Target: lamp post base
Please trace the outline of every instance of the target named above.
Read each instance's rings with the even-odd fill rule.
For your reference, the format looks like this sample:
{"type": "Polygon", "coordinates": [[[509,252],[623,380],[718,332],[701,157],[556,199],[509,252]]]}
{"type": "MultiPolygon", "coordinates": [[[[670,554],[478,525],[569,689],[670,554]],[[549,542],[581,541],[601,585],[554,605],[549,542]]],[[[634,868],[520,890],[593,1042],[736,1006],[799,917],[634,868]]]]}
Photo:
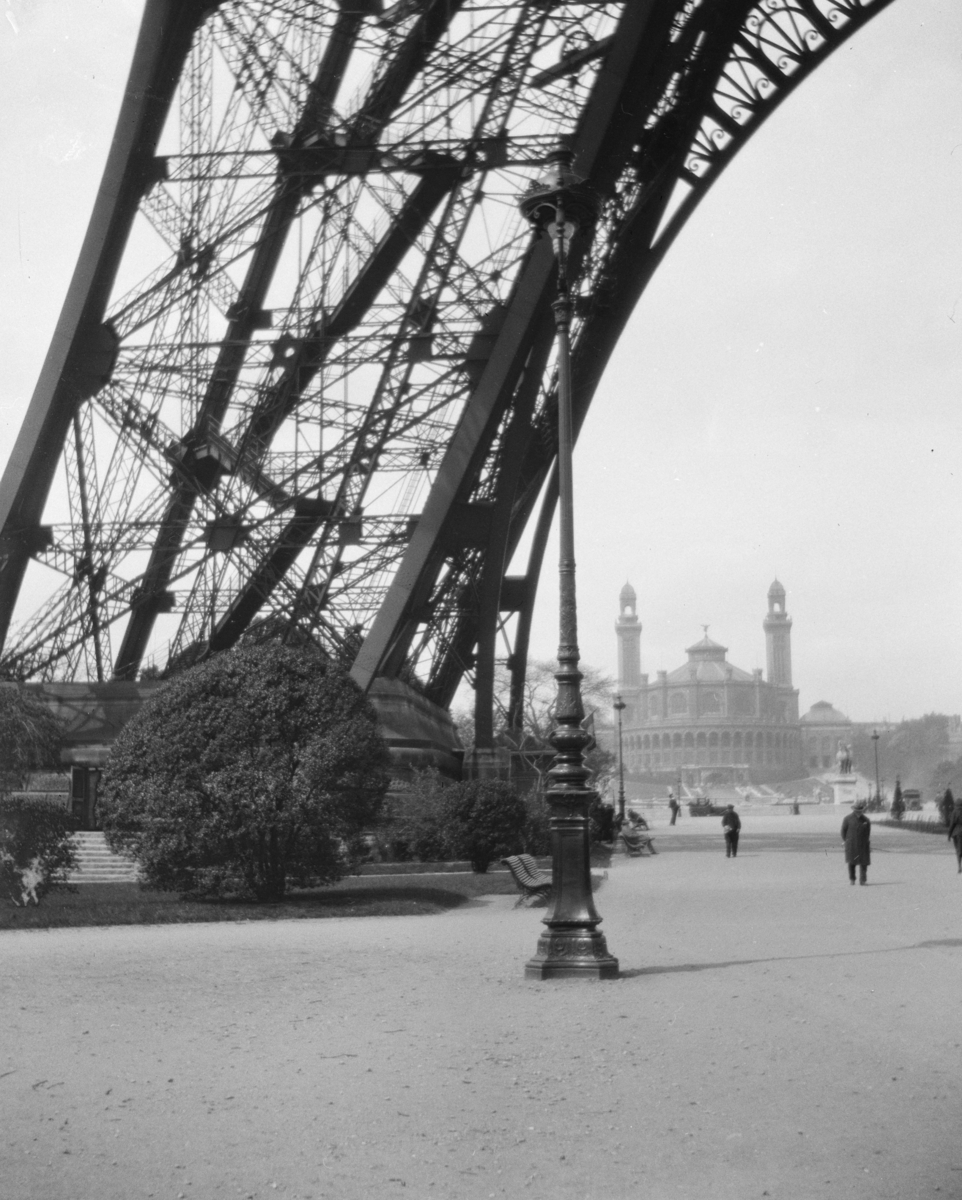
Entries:
{"type": "Polygon", "coordinates": [[[534,957],[525,964],[525,979],[575,978],[590,979],[615,979],[620,975],[618,959],[609,954],[604,935],[599,931],[580,928],[568,931],[554,929],[546,931],[539,939],[537,951],[534,957]]]}

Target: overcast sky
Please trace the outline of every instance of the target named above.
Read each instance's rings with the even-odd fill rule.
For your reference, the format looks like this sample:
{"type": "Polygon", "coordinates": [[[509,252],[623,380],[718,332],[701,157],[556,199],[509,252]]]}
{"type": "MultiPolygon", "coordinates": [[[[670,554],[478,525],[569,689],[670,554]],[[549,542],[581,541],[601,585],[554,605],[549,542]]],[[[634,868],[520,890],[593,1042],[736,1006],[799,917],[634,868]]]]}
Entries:
{"type": "MultiPolygon", "coordinates": [[[[617,595],[627,579],[638,592],[643,670],[674,669],[705,623],[738,667],[763,666],[766,592],[776,574],[785,586],[793,628],[793,666],[802,708],[827,698],[857,721],[962,711],[960,536],[962,433],[958,412],[962,380],[962,5],[956,0],[898,0],[814,73],[738,154],[682,233],[643,299],[599,390],[577,451],[575,484],[581,649],[586,663],[614,672],[617,595]]],[[[141,0],[4,0],[0,26],[0,324],[4,354],[0,386],[0,461],[12,443],[39,371],[79,249],[108,148],[142,6],[141,0]]],[[[554,548],[550,549],[540,595],[532,653],[550,659],[558,643],[554,548]]]]}

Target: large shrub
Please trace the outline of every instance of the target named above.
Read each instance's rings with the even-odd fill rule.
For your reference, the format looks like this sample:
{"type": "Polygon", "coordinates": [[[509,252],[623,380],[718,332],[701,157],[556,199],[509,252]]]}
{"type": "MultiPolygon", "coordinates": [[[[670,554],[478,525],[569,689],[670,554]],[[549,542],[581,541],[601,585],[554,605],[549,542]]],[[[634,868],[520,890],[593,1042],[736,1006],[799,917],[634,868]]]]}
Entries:
{"type": "Polygon", "coordinates": [[[377,729],[374,711],[349,677],[331,669],[317,650],[269,643],[241,646],[177,675],[129,722],[115,743],[105,771],[100,809],[108,843],[138,860],[145,886],[194,895],[248,894],[266,902],[281,899],[288,885],[311,886],[332,882],[344,874],[344,845],[377,816],[388,782],[388,753],[377,729]]]}
{"type": "Polygon", "coordinates": [[[542,790],[536,787],[531,789],[524,798],[526,813],[526,822],[522,837],[523,851],[531,855],[542,856],[551,853],[550,810],[542,790]]]}
{"type": "Polygon", "coordinates": [[[17,797],[6,799],[0,806],[0,893],[18,906],[30,901],[37,903],[52,888],[65,884],[68,872],[76,866],[75,850],[72,842],[72,821],[65,810],[38,799],[17,797]]]}
{"type": "Polygon", "coordinates": [[[0,687],[0,796],[24,787],[30,771],[57,768],[63,741],[63,726],[43,703],[33,698],[19,684],[3,683],[0,687]]]}
{"type": "Polygon", "coordinates": [[[446,859],[449,853],[446,810],[452,782],[440,775],[436,768],[428,768],[422,771],[416,771],[407,787],[392,795],[390,803],[390,821],[386,829],[389,855],[396,861],[416,860],[423,862],[440,861],[446,859]]]}
{"type": "Polygon", "coordinates": [[[72,822],[68,812],[38,799],[12,798],[9,793],[25,788],[31,771],[58,768],[64,728],[45,705],[32,697],[17,683],[2,683],[0,687],[0,894],[18,905],[31,901],[36,903],[52,888],[65,882],[67,872],[76,865],[71,838],[72,822]]]}
{"type": "Polygon", "coordinates": [[[389,838],[392,856],[401,860],[412,858],[420,861],[469,860],[475,871],[482,873],[499,857],[524,850],[541,853],[546,823],[541,805],[533,800],[530,807],[509,784],[493,780],[453,781],[446,779],[434,768],[416,773],[406,790],[393,797],[389,838]]]}
{"type": "Polygon", "coordinates": [[[523,836],[528,820],[528,811],[523,800],[508,783],[492,780],[474,780],[455,785],[451,788],[446,811],[446,832],[453,858],[469,860],[475,872],[485,873],[491,862],[505,855],[518,852],[523,846],[523,836]]]}

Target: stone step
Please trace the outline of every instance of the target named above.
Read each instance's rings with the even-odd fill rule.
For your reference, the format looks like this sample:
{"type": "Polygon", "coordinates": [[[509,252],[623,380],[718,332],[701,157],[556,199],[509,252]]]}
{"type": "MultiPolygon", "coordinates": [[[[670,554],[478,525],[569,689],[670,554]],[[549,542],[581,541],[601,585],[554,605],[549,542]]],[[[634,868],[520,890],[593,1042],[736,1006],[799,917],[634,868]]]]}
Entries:
{"type": "Polygon", "coordinates": [[[99,831],[81,831],[73,835],[73,839],[78,867],[68,875],[67,881],[71,884],[100,883],[129,883],[138,881],[139,873],[137,865],[124,856],[113,853],[107,845],[104,834],[99,831]]]}
{"type": "Polygon", "coordinates": [[[139,876],[135,868],[126,871],[115,873],[109,873],[97,871],[75,871],[70,873],[67,878],[67,883],[71,885],[80,885],[90,883],[139,883],[139,876]]]}

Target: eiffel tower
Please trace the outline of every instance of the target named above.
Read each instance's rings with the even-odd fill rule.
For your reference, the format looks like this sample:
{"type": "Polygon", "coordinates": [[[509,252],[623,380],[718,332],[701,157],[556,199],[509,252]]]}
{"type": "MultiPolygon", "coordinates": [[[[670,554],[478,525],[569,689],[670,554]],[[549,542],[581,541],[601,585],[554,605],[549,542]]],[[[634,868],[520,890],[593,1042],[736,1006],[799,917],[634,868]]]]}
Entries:
{"type": "Polygon", "coordinates": [[[603,203],[592,233],[570,263],[575,430],[582,424],[608,359],[639,298],[686,221],[739,148],[821,62],[892,0],[397,0],[147,0],[117,129],[85,240],[46,361],[0,487],[0,678],[39,681],[133,681],[198,661],[254,634],[310,637],[366,687],[397,680],[443,711],[464,677],[475,687],[477,746],[492,746],[495,649],[505,639],[512,682],[509,724],[518,726],[534,598],[556,502],[556,369],[551,310],[554,258],[518,214],[517,201],[563,136],[603,203]],[[529,523],[532,544],[523,575],[506,573],[529,523]]]}

